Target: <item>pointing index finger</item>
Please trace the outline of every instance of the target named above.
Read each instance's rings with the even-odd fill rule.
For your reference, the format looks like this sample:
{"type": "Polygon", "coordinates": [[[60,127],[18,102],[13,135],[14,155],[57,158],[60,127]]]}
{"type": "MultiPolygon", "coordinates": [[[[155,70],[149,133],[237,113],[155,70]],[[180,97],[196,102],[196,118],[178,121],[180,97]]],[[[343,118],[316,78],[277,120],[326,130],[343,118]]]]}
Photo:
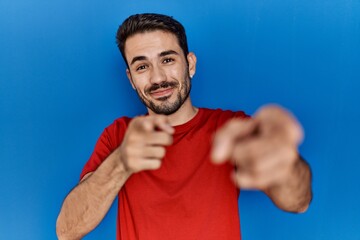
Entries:
{"type": "Polygon", "coordinates": [[[256,122],[252,119],[243,120],[241,119],[233,119],[228,122],[216,133],[214,138],[212,151],[211,154],[212,158],[212,162],[218,164],[222,163],[231,157],[236,142],[243,138],[247,137],[252,134],[253,134],[256,129],[256,122]]]}
{"type": "Polygon", "coordinates": [[[156,129],[163,131],[167,133],[172,135],[175,131],[175,130],[170,124],[168,117],[164,116],[156,116],[154,119],[155,130],[156,129]]]}
{"type": "Polygon", "coordinates": [[[142,132],[148,132],[148,133],[156,131],[162,131],[172,135],[174,133],[174,129],[170,124],[166,116],[145,116],[143,117],[139,117],[134,120],[133,125],[135,130],[142,132]]]}

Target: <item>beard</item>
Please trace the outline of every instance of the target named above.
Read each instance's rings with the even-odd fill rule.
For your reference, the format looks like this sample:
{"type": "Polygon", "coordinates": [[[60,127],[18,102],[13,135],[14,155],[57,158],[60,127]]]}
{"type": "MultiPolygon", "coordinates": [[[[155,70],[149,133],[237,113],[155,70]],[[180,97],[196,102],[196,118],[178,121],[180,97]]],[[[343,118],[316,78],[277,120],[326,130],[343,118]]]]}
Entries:
{"type": "Polygon", "coordinates": [[[145,89],[145,95],[150,96],[151,92],[162,88],[164,89],[171,88],[175,89],[179,89],[179,90],[177,94],[175,102],[170,102],[169,99],[173,95],[159,98],[156,101],[161,103],[157,103],[145,97],[143,93],[141,93],[137,88],[136,91],[140,99],[147,108],[151,109],[154,113],[158,114],[169,115],[175,113],[183,104],[189,96],[191,89],[191,79],[189,75],[188,71],[185,72],[183,80],[182,89],[179,88],[180,85],[179,82],[173,81],[164,81],[160,83],[151,85],[149,88],[145,89]]]}

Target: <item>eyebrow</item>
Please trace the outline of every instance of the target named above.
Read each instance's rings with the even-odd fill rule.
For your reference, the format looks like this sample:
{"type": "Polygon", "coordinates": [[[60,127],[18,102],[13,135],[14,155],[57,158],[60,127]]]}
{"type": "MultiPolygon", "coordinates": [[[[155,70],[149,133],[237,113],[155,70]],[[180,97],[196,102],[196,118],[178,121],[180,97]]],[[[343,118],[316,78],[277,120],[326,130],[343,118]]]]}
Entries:
{"type": "Polygon", "coordinates": [[[133,58],[130,64],[131,65],[133,65],[136,61],[140,61],[148,59],[144,56],[137,56],[133,58]]]}
{"type": "MultiPolygon", "coordinates": [[[[173,50],[166,50],[168,51],[164,51],[159,54],[159,57],[163,57],[169,55],[178,55],[180,54],[173,50]]],[[[145,60],[148,58],[144,56],[137,56],[133,58],[130,64],[131,65],[133,65],[135,62],[145,60]]]]}
{"type": "Polygon", "coordinates": [[[162,52],[158,55],[161,57],[174,54],[175,55],[179,55],[176,51],[172,50],[168,50],[163,52],[162,52]]]}

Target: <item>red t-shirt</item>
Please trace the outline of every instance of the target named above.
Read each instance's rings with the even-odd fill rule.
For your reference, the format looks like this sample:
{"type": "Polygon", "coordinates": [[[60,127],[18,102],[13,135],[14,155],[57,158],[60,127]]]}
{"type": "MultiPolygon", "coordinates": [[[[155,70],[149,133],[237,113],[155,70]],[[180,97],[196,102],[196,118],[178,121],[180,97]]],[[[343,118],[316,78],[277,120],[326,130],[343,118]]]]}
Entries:
{"type": "MultiPolygon", "coordinates": [[[[240,118],[247,118],[248,116],[242,112],[235,112],[219,110],[213,110],[201,108],[195,117],[183,125],[175,126],[175,132],[173,136],[173,144],[168,147],[160,169],[144,171],[131,175],[119,192],[117,228],[117,240],[152,239],[157,240],[167,239],[176,240],[240,240],[240,224],[238,210],[238,201],[239,191],[229,177],[234,167],[228,163],[221,165],[213,165],[210,161],[211,142],[214,132],[228,120],[235,117],[240,118]]],[[[81,178],[86,174],[95,170],[108,155],[120,145],[128,125],[131,119],[124,117],[116,120],[102,133],[89,160],[86,164],[81,174],[81,178]]]]}

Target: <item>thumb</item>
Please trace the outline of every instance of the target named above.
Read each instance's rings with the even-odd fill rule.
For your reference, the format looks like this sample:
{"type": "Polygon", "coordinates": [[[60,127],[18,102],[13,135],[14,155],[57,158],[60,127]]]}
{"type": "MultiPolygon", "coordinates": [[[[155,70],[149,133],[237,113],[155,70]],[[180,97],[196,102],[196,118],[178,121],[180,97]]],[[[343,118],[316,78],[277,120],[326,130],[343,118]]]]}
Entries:
{"type": "Polygon", "coordinates": [[[235,144],[242,139],[251,136],[256,129],[256,123],[251,119],[244,120],[242,119],[233,119],[227,123],[216,133],[214,137],[212,150],[211,155],[212,162],[216,164],[220,164],[231,158],[235,144]]]}

